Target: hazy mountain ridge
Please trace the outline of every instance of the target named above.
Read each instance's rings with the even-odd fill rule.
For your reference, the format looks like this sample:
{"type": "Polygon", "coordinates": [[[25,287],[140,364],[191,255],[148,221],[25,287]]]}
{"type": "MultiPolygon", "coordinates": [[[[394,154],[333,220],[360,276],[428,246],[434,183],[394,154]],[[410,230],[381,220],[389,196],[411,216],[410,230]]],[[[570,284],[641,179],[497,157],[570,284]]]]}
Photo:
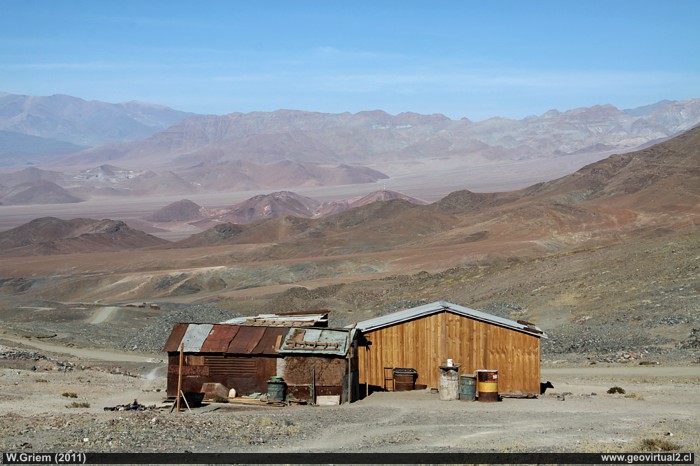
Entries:
{"type": "Polygon", "coordinates": [[[564,111],[551,110],[540,116],[533,116],[520,120],[497,118],[476,122],[465,119],[453,120],[441,115],[398,114],[394,116],[381,111],[334,114],[285,110],[196,117],[188,119],[148,138],[115,147],[94,148],[69,159],[67,163],[98,163],[106,157],[136,166],[175,166],[182,170],[200,160],[221,162],[235,160],[270,163],[287,160],[309,163],[365,163],[383,160],[440,157],[461,157],[474,156],[515,159],[554,156],[588,150],[600,150],[600,144],[608,150],[628,150],[652,140],[666,138],[700,123],[700,99],[690,99],[622,111],[611,105],[601,105],[564,111]]]}
{"type": "MultiPolygon", "coordinates": [[[[144,139],[115,142],[91,148],[76,155],[54,160],[47,167],[67,173],[65,181],[51,180],[73,196],[83,199],[99,196],[166,194],[188,195],[196,193],[259,190],[288,190],[294,188],[369,183],[426,168],[440,170],[535,160],[544,168],[551,159],[565,156],[602,158],[614,152],[647,146],[700,123],[700,98],[676,102],[664,101],[635,109],[620,110],[609,104],[563,111],[554,110],[519,120],[497,118],[476,122],[466,119],[452,120],[443,115],[423,115],[412,113],[393,115],[380,111],[332,114],[287,110],[189,117],[144,139]],[[119,166],[120,175],[98,174],[101,166],[119,166]]],[[[4,121],[5,126],[14,124],[16,129],[34,120],[45,133],[57,125],[66,131],[101,131],[100,125],[120,126],[109,118],[98,118],[103,112],[117,110],[142,125],[162,125],[161,112],[172,120],[184,118],[183,113],[153,105],[140,103],[108,104],[89,102],[67,96],[31,97],[0,94],[4,112],[12,117],[4,121]],[[63,126],[61,118],[74,120],[63,126]],[[29,118],[36,113],[42,117],[29,118]]],[[[49,202],[64,202],[65,197],[57,196],[49,202]]],[[[3,185],[11,189],[16,182],[5,181],[3,185]]]]}
{"type": "Polygon", "coordinates": [[[13,166],[30,165],[44,162],[52,159],[58,156],[76,153],[83,150],[87,147],[83,145],[78,145],[67,142],[54,139],[44,138],[10,131],[0,130],[0,167],[7,166],[13,166]]]}
{"type": "MultiPolygon", "coordinates": [[[[267,165],[260,165],[247,162],[233,161],[222,166],[202,167],[182,176],[169,170],[157,171],[146,169],[138,170],[124,169],[108,164],[75,172],[61,172],[45,170],[33,167],[6,174],[0,173],[0,204],[10,192],[15,192],[20,184],[26,184],[25,178],[31,178],[31,183],[37,183],[41,180],[50,181],[68,195],[84,200],[96,196],[138,196],[180,194],[189,194],[213,190],[230,191],[240,191],[270,188],[301,187],[369,183],[388,178],[383,173],[365,167],[342,165],[329,167],[288,161],[267,165]]],[[[52,197],[47,194],[45,204],[54,204],[77,201],[62,195],[52,197]]],[[[22,204],[21,199],[17,198],[12,204],[22,204]]]]}
{"type": "MultiPolygon", "coordinates": [[[[205,232],[179,243],[184,246],[205,245],[208,238],[216,244],[231,244],[277,242],[273,253],[267,252],[264,257],[301,257],[315,253],[326,255],[384,250],[398,247],[438,245],[488,240],[495,243],[501,241],[530,243],[550,237],[548,247],[560,248],[578,234],[595,235],[619,234],[623,229],[633,228],[639,218],[671,211],[696,216],[700,205],[700,185],[696,182],[700,175],[700,127],[666,142],[641,151],[617,155],[585,167],[570,175],[513,192],[497,193],[473,193],[466,190],[454,192],[437,202],[423,206],[409,203],[400,199],[373,203],[319,219],[300,219],[292,221],[291,217],[281,217],[258,221],[245,226],[235,226],[235,234],[223,236],[205,232]],[[273,239],[263,231],[274,232],[273,239]]],[[[673,221],[685,223],[679,214],[673,221]]]]}
{"type": "Polygon", "coordinates": [[[37,145],[49,145],[54,141],[72,144],[76,146],[94,146],[112,141],[131,140],[146,137],[193,115],[192,113],[178,111],[164,106],[133,101],[115,104],[96,101],[88,101],[75,97],[60,94],[49,96],[31,96],[0,93],[0,130],[16,134],[16,141],[28,140],[20,135],[44,139],[44,142],[37,140],[34,148],[30,148],[29,154],[38,154],[37,145]]]}
{"type": "Polygon", "coordinates": [[[16,184],[9,188],[0,189],[0,205],[17,205],[48,204],[53,204],[76,203],[84,200],[73,195],[54,182],[46,180],[37,180],[35,181],[27,182],[16,184]]]}
{"type": "MultiPolygon", "coordinates": [[[[230,244],[276,242],[275,251],[285,257],[297,257],[309,254],[314,250],[322,255],[383,250],[399,246],[449,244],[454,242],[509,239],[519,241],[533,241],[545,232],[561,236],[559,241],[569,241],[563,238],[571,232],[614,231],[632,226],[640,215],[674,212],[674,221],[683,222],[680,212],[696,216],[700,200],[700,185],[696,182],[700,174],[700,128],[696,128],[668,141],[637,152],[615,155],[587,166],[572,174],[550,182],[540,183],[518,191],[499,193],[473,193],[465,190],[452,193],[436,203],[418,206],[395,195],[374,193],[365,200],[368,204],[321,218],[313,218],[323,205],[312,199],[287,192],[255,197],[225,211],[215,212],[217,222],[226,222],[211,232],[204,232],[178,244],[182,246],[203,246],[210,238],[230,244]],[[253,222],[245,226],[231,225],[230,220],[253,222]],[[383,197],[396,197],[390,201],[370,202],[383,197]]],[[[189,205],[190,210],[198,210],[196,205],[189,205]]]]}

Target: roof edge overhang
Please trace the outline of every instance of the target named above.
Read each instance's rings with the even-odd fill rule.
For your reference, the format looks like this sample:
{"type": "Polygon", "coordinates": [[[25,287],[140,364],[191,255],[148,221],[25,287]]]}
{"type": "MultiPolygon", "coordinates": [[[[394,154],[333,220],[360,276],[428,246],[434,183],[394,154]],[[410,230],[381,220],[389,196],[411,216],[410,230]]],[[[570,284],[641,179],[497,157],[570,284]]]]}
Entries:
{"type": "Polygon", "coordinates": [[[377,317],[346,326],[347,329],[353,325],[359,330],[364,333],[372,331],[442,312],[448,312],[524,333],[540,338],[548,338],[544,332],[533,324],[518,322],[444,301],[437,301],[432,303],[377,317]]]}

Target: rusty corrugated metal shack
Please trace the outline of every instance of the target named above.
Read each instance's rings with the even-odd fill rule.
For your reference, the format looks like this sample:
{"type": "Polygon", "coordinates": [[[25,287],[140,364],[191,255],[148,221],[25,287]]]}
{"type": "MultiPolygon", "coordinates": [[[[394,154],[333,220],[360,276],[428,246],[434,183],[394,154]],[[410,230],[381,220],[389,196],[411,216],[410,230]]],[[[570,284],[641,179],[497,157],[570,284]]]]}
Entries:
{"type": "Polygon", "coordinates": [[[282,376],[287,384],[289,393],[298,399],[315,402],[315,397],[323,395],[339,395],[342,402],[357,400],[358,389],[357,356],[355,330],[313,327],[314,321],[295,322],[305,326],[290,326],[295,323],[293,319],[260,319],[244,321],[253,325],[224,324],[175,324],[163,350],[168,353],[168,366],[167,395],[174,398],[177,393],[180,346],[183,345],[184,360],[182,383],[182,392],[200,392],[203,383],[220,383],[229,389],[234,388],[239,396],[266,392],[268,382],[272,376],[282,376]]]}
{"type": "Polygon", "coordinates": [[[360,385],[369,385],[374,389],[393,389],[391,375],[393,368],[411,368],[417,371],[416,384],[437,388],[439,384],[439,368],[449,359],[460,365],[459,374],[470,374],[482,369],[498,370],[498,391],[505,396],[537,396],[540,392],[540,338],[547,337],[540,329],[528,322],[510,320],[443,301],[433,303],[359,322],[354,326],[360,333],[364,348],[360,347],[359,364],[360,385]]]}

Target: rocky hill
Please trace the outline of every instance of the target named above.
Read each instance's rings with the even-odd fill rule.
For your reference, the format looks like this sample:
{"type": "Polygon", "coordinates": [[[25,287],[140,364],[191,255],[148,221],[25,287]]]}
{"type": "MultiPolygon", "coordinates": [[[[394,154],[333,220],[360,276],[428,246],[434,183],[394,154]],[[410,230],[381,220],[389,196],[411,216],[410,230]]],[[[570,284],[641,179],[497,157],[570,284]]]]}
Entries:
{"type": "Polygon", "coordinates": [[[184,198],[183,200],[177,201],[158,210],[145,219],[156,222],[187,222],[199,220],[206,216],[206,210],[197,204],[184,198]]]}
{"type": "Polygon", "coordinates": [[[83,253],[110,251],[129,250],[163,245],[169,242],[130,228],[124,222],[108,220],[76,219],[66,221],[51,217],[47,217],[35,220],[19,227],[0,233],[0,251],[9,256],[44,255],[83,253]]]}
{"type": "Polygon", "coordinates": [[[63,188],[51,181],[45,180],[37,180],[35,181],[20,183],[4,189],[0,189],[0,205],[18,205],[49,204],[60,204],[81,202],[83,199],[73,195],[63,188]]]}
{"type": "Polygon", "coordinates": [[[396,199],[402,199],[411,203],[421,205],[425,202],[391,190],[381,190],[372,192],[362,196],[346,200],[323,202],[288,191],[282,191],[258,195],[225,209],[210,210],[208,215],[201,217],[197,225],[221,223],[248,224],[263,219],[291,216],[301,218],[321,218],[374,203],[396,199]]]}

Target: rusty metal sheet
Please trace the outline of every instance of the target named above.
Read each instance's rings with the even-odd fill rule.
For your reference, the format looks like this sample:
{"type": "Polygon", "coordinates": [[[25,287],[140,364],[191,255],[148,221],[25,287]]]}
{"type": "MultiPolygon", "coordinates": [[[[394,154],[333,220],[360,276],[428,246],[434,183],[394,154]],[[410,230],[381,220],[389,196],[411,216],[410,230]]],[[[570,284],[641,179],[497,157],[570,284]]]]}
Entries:
{"type": "Polygon", "coordinates": [[[168,352],[174,352],[179,351],[180,344],[189,324],[183,323],[178,323],[174,325],[174,326],[169,337],[164,346],[163,351],[168,352]]]}
{"type": "Polygon", "coordinates": [[[182,343],[184,344],[184,352],[200,352],[202,346],[204,342],[213,328],[213,324],[190,324],[182,339],[182,343]]]}
{"type": "Polygon", "coordinates": [[[257,345],[251,352],[251,354],[255,354],[274,355],[278,354],[277,349],[277,342],[278,338],[282,339],[287,333],[288,329],[286,328],[275,327],[265,328],[265,332],[257,345]]]}
{"type": "Polygon", "coordinates": [[[251,354],[251,351],[257,346],[264,334],[266,329],[263,327],[249,327],[241,326],[235,337],[228,346],[227,353],[232,354],[251,354]]]}
{"type": "Polygon", "coordinates": [[[229,345],[239,331],[240,327],[235,325],[217,325],[215,324],[202,346],[200,351],[204,353],[224,353],[228,351],[229,345]]]}
{"type": "Polygon", "coordinates": [[[355,337],[355,329],[304,328],[291,328],[287,334],[281,347],[280,352],[286,354],[292,353],[311,354],[326,354],[342,356],[347,354],[349,347],[348,342],[355,337]]]}

